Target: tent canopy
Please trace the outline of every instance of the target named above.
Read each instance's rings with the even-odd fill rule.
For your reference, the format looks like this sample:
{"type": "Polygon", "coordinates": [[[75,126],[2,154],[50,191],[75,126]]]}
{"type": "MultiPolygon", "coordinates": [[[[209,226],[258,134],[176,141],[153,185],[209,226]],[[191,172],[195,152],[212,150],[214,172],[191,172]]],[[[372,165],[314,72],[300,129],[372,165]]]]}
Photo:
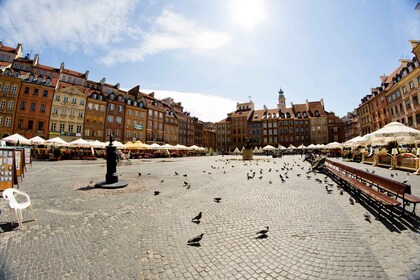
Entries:
{"type": "Polygon", "coordinates": [[[57,137],[50,139],[46,140],[46,143],[55,145],[60,146],[67,146],[68,143],[59,137],[57,137]]]}
{"type": "Polygon", "coordinates": [[[31,144],[36,145],[40,145],[45,143],[47,141],[39,136],[36,136],[30,139],[29,140],[31,144]]]}
{"type": "Polygon", "coordinates": [[[263,148],[264,151],[270,150],[274,150],[278,149],[270,145],[267,145],[264,147],[263,148]]]}
{"type": "Polygon", "coordinates": [[[3,140],[10,143],[17,144],[19,141],[19,144],[24,144],[29,145],[30,143],[30,141],[26,138],[25,137],[20,135],[20,134],[15,133],[15,134],[9,136],[2,139],[3,140]]]}

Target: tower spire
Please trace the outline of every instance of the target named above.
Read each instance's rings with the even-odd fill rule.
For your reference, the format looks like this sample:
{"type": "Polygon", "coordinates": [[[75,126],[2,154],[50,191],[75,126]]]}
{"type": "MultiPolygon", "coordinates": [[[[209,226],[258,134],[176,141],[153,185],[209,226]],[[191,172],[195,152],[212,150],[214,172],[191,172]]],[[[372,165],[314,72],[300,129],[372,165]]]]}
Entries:
{"type": "Polygon", "coordinates": [[[286,108],[286,100],[284,95],[284,91],[280,88],[279,92],[277,93],[279,93],[278,100],[278,109],[282,109],[286,108]]]}

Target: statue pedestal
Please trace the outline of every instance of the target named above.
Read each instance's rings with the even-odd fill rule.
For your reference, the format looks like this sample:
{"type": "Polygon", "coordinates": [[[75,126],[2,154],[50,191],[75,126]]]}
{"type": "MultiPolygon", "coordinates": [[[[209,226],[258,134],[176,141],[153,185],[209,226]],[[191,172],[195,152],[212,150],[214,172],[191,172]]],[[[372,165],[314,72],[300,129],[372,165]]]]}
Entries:
{"type": "Polygon", "coordinates": [[[244,149],[242,153],[242,159],[245,160],[253,160],[253,150],[251,149],[247,150],[249,149],[244,149]]]}

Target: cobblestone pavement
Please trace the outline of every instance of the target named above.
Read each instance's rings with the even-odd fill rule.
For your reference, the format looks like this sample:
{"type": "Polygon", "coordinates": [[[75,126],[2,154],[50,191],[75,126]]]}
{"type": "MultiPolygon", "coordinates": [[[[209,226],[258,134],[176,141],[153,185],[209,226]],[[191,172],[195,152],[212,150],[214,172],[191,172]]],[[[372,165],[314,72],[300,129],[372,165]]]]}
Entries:
{"type": "MultiPolygon", "coordinates": [[[[362,215],[367,211],[375,211],[363,203],[349,204],[349,194],[340,195],[334,185],[331,195],[325,191],[324,175],[311,173],[311,178],[307,178],[308,163],[302,162],[301,156],[286,156],[280,159],[261,157],[245,164],[236,157],[220,157],[135,160],[117,167],[121,178],[130,182],[127,188],[116,190],[104,190],[92,188],[94,182],[103,180],[106,170],[104,161],[79,161],[33,162],[19,188],[29,194],[35,210],[36,221],[31,221],[29,211],[24,211],[24,229],[19,229],[10,223],[11,217],[4,200],[0,200],[0,279],[257,279],[420,279],[420,247],[419,218],[410,214],[403,218],[366,221],[362,215]],[[200,246],[188,246],[187,239],[204,232],[200,246]],[[269,225],[269,231],[266,238],[258,238],[257,230],[269,225]],[[203,216],[200,224],[192,223],[191,219],[202,210],[203,216]],[[254,179],[246,180],[251,170],[256,172],[254,179]],[[214,203],[213,197],[222,197],[221,203],[214,203]],[[283,174],[286,182],[282,183],[278,175],[283,174]],[[285,176],[285,163],[291,169],[285,176]],[[192,184],[189,189],[184,185],[184,181],[192,184]],[[159,189],[160,195],[152,194],[159,189]]],[[[420,176],[411,175],[409,179],[415,195],[420,195],[420,176]]],[[[398,172],[398,179],[405,179],[406,172],[375,168],[379,174],[386,176],[398,172]]],[[[358,167],[374,169],[370,166],[354,164],[358,167]]]]}

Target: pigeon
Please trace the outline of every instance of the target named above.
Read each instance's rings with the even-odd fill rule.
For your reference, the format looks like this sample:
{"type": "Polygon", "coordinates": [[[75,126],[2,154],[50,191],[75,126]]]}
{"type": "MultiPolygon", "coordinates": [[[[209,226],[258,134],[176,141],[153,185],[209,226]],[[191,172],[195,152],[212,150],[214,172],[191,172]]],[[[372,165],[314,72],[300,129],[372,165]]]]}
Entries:
{"type": "Polygon", "coordinates": [[[370,173],[375,174],[375,170],[371,170],[373,171],[370,173]]]}
{"type": "Polygon", "coordinates": [[[217,203],[220,203],[222,198],[218,197],[217,197],[215,199],[214,197],[214,201],[217,203]]]}
{"type": "Polygon", "coordinates": [[[148,172],[147,175],[151,175],[151,172],[148,172]]]}
{"type": "Polygon", "coordinates": [[[340,193],[341,196],[342,194],[343,196],[344,192],[341,188],[340,193]]]}
{"type": "Polygon", "coordinates": [[[394,174],[392,173],[390,174],[391,178],[394,178],[394,174]]]}
{"type": "Polygon", "coordinates": [[[193,218],[192,217],[192,221],[200,221],[200,220],[202,217],[202,212],[199,212],[199,214],[193,218]]]}
{"type": "Polygon", "coordinates": [[[165,180],[161,180],[160,183],[163,183],[164,181],[165,180]]]}
{"type": "Polygon", "coordinates": [[[160,194],[160,191],[154,191],[154,194],[155,196],[160,194]]]}
{"type": "Polygon", "coordinates": [[[182,175],[185,177],[187,177],[187,174],[182,175]]]}
{"type": "Polygon", "coordinates": [[[299,173],[298,172],[297,177],[300,177],[302,175],[299,173]]]}
{"type": "Polygon", "coordinates": [[[263,178],[263,176],[258,177],[261,181],[263,178]]]}
{"type": "Polygon", "coordinates": [[[371,217],[370,214],[367,212],[365,212],[364,215],[365,220],[370,222],[371,220],[370,221],[371,217]]]}
{"type": "Polygon", "coordinates": [[[187,186],[189,183],[185,181],[184,182],[184,186],[187,186]]]}
{"type": "Polygon", "coordinates": [[[269,180],[269,184],[272,184],[272,182],[273,181],[269,180]]]}
{"type": "Polygon", "coordinates": [[[179,175],[177,171],[175,171],[175,175],[179,175]]]}
{"type": "Polygon", "coordinates": [[[268,227],[267,225],[265,229],[262,229],[255,234],[259,234],[263,235],[267,234],[269,230],[269,225],[268,227]]]}
{"type": "Polygon", "coordinates": [[[191,183],[189,183],[187,187],[186,188],[186,189],[190,189],[191,185],[191,183]]]}
{"type": "Polygon", "coordinates": [[[327,184],[325,187],[328,194],[331,194],[333,190],[328,188],[327,184]]]}
{"type": "Polygon", "coordinates": [[[190,244],[199,243],[201,240],[204,234],[203,232],[202,234],[195,236],[190,239],[189,239],[187,243],[190,244]]]}
{"type": "Polygon", "coordinates": [[[143,175],[139,172],[138,175],[139,176],[143,175]]]}
{"type": "Polygon", "coordinates": [[[349,197],[349,200],[350,204],[354,205],[354,199],[351,197],[349,197]]]}

